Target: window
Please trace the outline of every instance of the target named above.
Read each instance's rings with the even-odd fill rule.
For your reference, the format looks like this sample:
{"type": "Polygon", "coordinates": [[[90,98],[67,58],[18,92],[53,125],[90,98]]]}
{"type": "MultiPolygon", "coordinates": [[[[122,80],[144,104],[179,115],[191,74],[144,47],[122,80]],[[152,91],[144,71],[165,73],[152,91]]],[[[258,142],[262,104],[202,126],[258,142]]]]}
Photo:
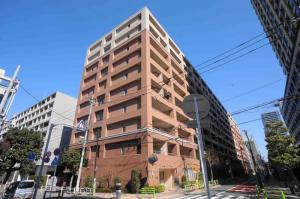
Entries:
{"type": "Polygon", "coordinates": [[[105,77],[108,73],[108,67],[107,67],[101,70],[101,77],[105,77]]]}
{"type": "Polygon", "coordinates": [[[99,157],[100,151],[100,146],[98,145],[93,145],[95,146],[91,146],[91,151],[92,153],[96,153],[96,157],[99,157]]]}
{"type": "Polygon", "coordinates": [[[103,119],[103,110],[99,111],[95,113],[96,117],[96,121],[102,121],[103,119]]]}
{"type": "Polygon", "coordinates": [[[102,104],[104,104],[105,96],[106,95],[102,95],[97,97],[97,101],[99,105],[102,104]]]}
{"type": "Polygon", "coordinates": [[[100,138],[101,136],[102,128],[101,127],[97,127],[93,129],[94,139],[100,138]]]}

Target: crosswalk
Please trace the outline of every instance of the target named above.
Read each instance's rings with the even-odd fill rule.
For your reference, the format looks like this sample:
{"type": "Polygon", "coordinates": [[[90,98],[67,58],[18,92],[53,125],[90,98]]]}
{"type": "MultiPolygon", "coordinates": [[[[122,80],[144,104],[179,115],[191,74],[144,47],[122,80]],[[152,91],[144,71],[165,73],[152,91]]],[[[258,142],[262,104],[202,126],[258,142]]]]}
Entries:
{"type": "Polygon", "coordinates": [[[242,184],[244,185],[239,185],[232,188],[226,191],[230,192],[234,192],[249,193],[254,192],[255,194],[255,187],[254,185],[250,185],[242,184]]]}
{"type": "MultiPolygon", "coordinates": [[[[230,195],[226,194],[217,194],[213,196],[212,195],[211,199],[249,199],[248,197],[242,196],[237,196],[229,194],[230,195]]],[[[190,194],[188,195],[187,195],[175,198],[176,199],[207,199],[207,196],[203,194],[190,194]]]]}

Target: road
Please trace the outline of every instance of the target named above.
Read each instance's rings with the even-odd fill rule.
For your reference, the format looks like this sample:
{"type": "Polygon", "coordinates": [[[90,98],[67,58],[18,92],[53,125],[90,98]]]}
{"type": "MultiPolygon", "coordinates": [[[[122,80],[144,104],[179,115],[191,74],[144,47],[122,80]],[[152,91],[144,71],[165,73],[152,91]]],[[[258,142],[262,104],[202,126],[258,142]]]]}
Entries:
{"type": "MultiPolygon", "coordinates": [[[[246,199],[255,198],[255,186],[252,184],[242,184],[240,185],[221,185],[214,188],[211,188],[211,199],[246,199]]],[[[196,191],[183,195],[185,196],[180,196],[173,199],[207,199],[206,192],[202,191],[196,191]]]]}

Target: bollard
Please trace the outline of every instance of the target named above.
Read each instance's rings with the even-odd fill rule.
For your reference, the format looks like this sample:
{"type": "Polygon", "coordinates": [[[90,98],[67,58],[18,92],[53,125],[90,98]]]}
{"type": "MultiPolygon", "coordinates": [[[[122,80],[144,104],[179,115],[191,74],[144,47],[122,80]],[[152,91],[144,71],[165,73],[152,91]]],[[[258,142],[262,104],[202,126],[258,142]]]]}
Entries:
{"type": "Polygon", "coordinates": [[[281,191],[281,194],[280,199],[286,199],[286,197],[283,191],[281,191]]]}
{"type": "Polygon", "coordinates": [[[264,199],[268,199],[268,195],[266,191],[263,189],[262,189],[264,197],[264,199]]]}
{"type": "Polygon", "coordinates": [[[121,187],[121,183],[116,183],[115,188],[116,186],[116,199],[121,199],[122,190],[121,187]]]}

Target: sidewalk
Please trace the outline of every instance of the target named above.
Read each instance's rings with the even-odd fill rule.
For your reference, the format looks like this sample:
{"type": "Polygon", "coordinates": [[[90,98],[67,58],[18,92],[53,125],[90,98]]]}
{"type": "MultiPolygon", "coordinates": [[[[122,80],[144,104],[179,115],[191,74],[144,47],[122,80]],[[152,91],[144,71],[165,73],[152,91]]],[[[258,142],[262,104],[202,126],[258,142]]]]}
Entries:
{"type": "MultiPolygon", "coordinates": [[[[96,193],[96,195],[94,196],[82,193],[81,195],[75,196],[72,194],[66,194],[65,193],[64,198],[88,198],[86,197],[90,198],[109,199],[115,198],[115,193],[96,193]]],[[[180,189],[178,190],[169,190],[162,193],[158,193],[156,194],[156,198],[165,199],[172,199],[184,195],[184,191],[180,189]]],[[[123,193],[122,195],[122,199],[141,199],[141,195],[139,194],[135,194],[123,193]]],[[[147,198],[146,196],[145,198],[147,198]]]]}

